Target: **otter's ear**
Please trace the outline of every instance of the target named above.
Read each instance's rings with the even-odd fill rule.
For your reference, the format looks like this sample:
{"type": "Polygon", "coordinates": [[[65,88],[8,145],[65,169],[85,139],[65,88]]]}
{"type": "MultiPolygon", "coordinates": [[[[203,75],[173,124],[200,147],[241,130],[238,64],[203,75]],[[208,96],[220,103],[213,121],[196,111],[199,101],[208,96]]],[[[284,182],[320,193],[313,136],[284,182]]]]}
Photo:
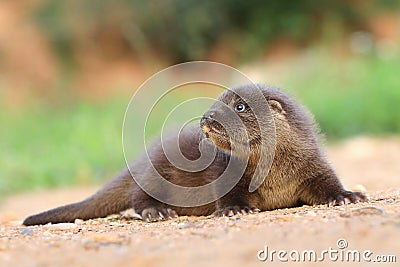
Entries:
{"type": "Polygon", "coordinates": [[[271,109],[276,112],[280,114],[284,114],[286,113],[284,109],[282,107],[280,103],[281,102],[279,102],[275,100],[268,100],[268,103],[271,109]]]}

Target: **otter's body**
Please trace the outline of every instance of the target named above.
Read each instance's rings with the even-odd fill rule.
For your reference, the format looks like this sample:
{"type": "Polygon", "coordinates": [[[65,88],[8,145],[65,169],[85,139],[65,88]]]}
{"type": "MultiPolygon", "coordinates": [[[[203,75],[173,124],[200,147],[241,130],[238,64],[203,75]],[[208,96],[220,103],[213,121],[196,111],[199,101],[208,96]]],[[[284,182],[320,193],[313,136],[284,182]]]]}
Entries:
{"type": "MultiPolygon", "coordinates": [[[[249,186],[260,158],[260,125],[254,125],[254,115],[249,107],[237,112],[246,128],[250,150],[247,166],[240,180],[233,189],[216,201],[198,207],[181,207],[164,204],[145,193],[132,177],[141,174],[145,183],[153,184],[149,164],[153,166],[164,179],[181,186],[192,187],[205,185],[219,178],[227,167],[230,160],[238,160],[235,155],[230,154],[230,139],[217,124],[218,116],[225,116],[218,105],[214,105],[204,115],[199,126],[189,127],[180,133],[179,143],[182,154],[189,160],[195,160],[200,157],[199,144],[205,134],[216,146],[216,155],[213,162],[204,170],[196,172],[183,171],[170,163],[163,151],[161,142],[154,143],[148,150],[149,157],[145,156],[120,174],[95,194],[83,201],[53,209],[27,218],[22,224],[30,225],[65,222],[72,222],[76,219],[87,219],[106,216],[132,207],[146,221],[164,219],[181,215],[232,215],[238,213],[247,213],[257,209],[262,211],[297,206],[304,204],[312,205],[321,204],[341,205],[350,202],[357,202],[367,199],[363,194],[345,190],[325,157],[318,139],[318,132],[311,114],[286,94],[278,89],[260,85],[249,85],[225,91],[218,99],[233,109],[244,102],[237,94],[260,90],[265,98],[275,124],[276,140],[275,156],[263,182],[254,192],[249,192],[249,186]]],[[[162,192],[166,196],[175,192],[162,192]]]]}

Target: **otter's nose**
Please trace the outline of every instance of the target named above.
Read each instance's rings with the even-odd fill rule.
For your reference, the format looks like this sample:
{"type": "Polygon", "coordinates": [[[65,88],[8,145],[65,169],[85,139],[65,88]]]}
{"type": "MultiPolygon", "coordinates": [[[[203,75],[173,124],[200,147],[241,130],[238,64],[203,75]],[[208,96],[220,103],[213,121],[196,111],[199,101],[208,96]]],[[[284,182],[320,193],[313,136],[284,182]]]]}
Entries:
{"type": "Polygon", "coordinates": [[[216,116],[216,112],[214,111],[208,111],[205,113],[204,114],[202,118],[202,120],[211,119],[215,119],[216,116]]]}
{"type": "Polygon", "coordinates": [[[202,117],[200,121],[201,126],[202,125],[207,121],[213,121],[215,119],[216,115],[217,114],[213,111],[209,111],[205,113],[202,117]]]}
{"type": "Polygon", "coordinates": [[[213,119],[215,116],[215,112],[213,111],[209,113],[208,116],[209,118],[213,119]]]}
{"type": "Polygon", "coordinates": [[[200,125],[203,126],[209,123],[210,123],[215,120],[216,114],[214,111],[207,111],[202,117],[200,121],[200,125]]]}

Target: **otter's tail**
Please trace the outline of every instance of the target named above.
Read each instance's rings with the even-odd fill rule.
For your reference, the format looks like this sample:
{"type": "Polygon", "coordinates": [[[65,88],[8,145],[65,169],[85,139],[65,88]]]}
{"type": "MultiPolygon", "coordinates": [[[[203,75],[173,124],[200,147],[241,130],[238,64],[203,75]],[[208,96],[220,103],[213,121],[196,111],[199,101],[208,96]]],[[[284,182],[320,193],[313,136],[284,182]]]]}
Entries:
{"type": "Polygon", "coordinates": [[[63,206],[30,216],[24,220],[23,225],[29,226],[32,225],[37,225],[51,223],[74,222],[77,218],[85,220],[93,218],[105,217],[105,216],[125,210],[132,206],[132,189],[134,185],[134,182],[128,170],[126,170],[111,181],[96,193],[83,201],[63,206]]]}

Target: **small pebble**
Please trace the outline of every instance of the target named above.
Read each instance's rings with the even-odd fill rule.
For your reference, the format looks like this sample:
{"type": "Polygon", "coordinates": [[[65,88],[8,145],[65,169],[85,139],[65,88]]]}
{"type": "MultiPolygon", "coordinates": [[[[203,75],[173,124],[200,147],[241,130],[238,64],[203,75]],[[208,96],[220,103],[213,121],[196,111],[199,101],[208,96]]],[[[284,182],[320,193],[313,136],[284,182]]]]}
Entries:
{"type": "Polygon", "coordinates": [[[80,225],[84,224],[84,221],[81,219],[76,219],[74,222],[75,224],[80,225]]]}
{"type": "Polygon", "coordinates": [[[20,233],[21,235],[32,236],[34,235],[34,230],[31,228],[27,228],[20,231],[20,233]]]}
{"type": "Polygon", "coordinates": [[[317,213],[315,211],[309,210],[311,211],[307,211],[307,215],[312,216],[317,216],[317,213]]]}

